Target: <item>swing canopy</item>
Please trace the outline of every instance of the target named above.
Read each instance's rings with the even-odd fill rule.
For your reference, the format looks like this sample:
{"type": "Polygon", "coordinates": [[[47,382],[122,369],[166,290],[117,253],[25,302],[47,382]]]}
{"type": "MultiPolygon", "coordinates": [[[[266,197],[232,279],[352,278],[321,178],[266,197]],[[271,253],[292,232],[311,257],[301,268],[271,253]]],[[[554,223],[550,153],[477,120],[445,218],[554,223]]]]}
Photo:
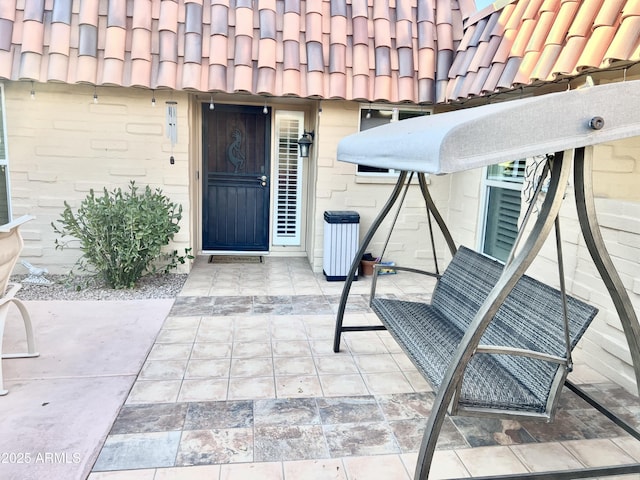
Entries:
{"type": "Polygon", "coordinates": [[[436,174],[451,173],[523,158],[582,147],[640,135],[640,80],[635,80],[555,93],[421,117],[412,118],[374,128],[346,137],[339,143],[337,158],[342,161],[376,167],[436,174]]]}

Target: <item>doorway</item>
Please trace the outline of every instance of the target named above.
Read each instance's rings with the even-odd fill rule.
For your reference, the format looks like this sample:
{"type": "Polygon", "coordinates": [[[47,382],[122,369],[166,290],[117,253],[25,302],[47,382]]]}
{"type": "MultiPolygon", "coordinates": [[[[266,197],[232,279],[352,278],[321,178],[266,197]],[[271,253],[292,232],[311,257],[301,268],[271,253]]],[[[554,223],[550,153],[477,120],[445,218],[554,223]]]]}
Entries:
{"type": "Polygon", "coordinates": [[[214,110],[210,110],[208,104],[203,104],[203,232],[202,247],[204,251],[268,252],[269,248],[270,165],[271,109],[265,114],[262,107],[230,105],[216,105],[214,110]]]}

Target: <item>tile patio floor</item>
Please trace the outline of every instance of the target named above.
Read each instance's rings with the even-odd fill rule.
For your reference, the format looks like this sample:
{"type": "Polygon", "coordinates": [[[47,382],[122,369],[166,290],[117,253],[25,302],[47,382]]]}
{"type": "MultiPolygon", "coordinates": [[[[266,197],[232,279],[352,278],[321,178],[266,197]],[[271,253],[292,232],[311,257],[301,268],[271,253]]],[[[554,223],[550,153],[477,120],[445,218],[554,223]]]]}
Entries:
{"type": "MultiPolygon", "coordinates": [[[[101,451],[88,480],[295,479],[412,479],[418,449],[433,397],[429,387],[387,333],[379,331],[345,333],[340,354],[332,353],[334,318],[343,282],[326,282],[323,276],[312,273],[305,258],[266,258],[263,264],[208,264],[204,256],[197,261],[183,289],[176,300],[101,451]]],[[[640,460],[640,445],[570,392],[565,391],[557,419],[554,424],[447,417],[432,469],[432,478],[462,477],[631,463],[640,460]]],[[[579,362],[571,379],[605,400],[614,409],[640,427],[640,401],[579,362]]],[[[345,324],[373,324],[378,322],[366,305],[369,278],[361,278],[353,287],[345,324]]],[[[421,296],[421,290],[409,273],[381,277],[378,288],[390,295],[421,296]]]]}

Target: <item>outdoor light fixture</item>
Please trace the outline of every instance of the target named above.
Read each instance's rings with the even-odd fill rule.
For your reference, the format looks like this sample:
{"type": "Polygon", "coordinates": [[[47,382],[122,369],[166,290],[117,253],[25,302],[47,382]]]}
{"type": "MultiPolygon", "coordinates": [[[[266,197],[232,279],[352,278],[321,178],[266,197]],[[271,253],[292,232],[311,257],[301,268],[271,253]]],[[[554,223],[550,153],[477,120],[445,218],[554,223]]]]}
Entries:
{"type": "Polygon", "coordinates": [[[211,110],[211,111],[215,109],[215,107],[213,99],[213,97],[212,93],[210,97],[209,110],[211,110]]]}
{"type": "Polygon", "coordinates": [[[300,157],[303,158],[309,158],[309,153],[310,147],[313,143],[314,131],[304,131],[303,135],[298,141],[300,157]]]}
{"type": "Polygon", "coordinates": [[[35,94],[34,83],[35,82],[31,81],[31,87],[30,96],[31,100],[34,100],[35,98],[35,94]]]}
{"type": "Polygon", "coordinates": [[[263,114],[268,114],[268,110],[266,98],[265,99],[264,101],[263,114]]]}
{"type": "Polygon", "coordinates": [[[93,102],[95,104],[99,103],[98,102],[97,88],[94,85],[94,89],[93,102]]]}
{"type": "Polygon", "coordinates": [[[151,103],[152,107],[155,107],[156,105],[155,90],[152,90],[152,96],[151,103]]]}

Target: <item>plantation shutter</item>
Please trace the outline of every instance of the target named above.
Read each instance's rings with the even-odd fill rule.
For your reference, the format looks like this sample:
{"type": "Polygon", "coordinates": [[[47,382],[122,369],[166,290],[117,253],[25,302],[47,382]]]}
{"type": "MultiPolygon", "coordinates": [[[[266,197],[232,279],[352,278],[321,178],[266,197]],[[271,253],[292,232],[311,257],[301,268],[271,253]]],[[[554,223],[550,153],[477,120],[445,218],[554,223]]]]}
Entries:
{"type": "Polygon", "coordinates": [[[525,160],[520,160],[491,166],[487,170],[486,180],[487,190],[486,214],[483,247],[483,252],[505,262],[518,234],[518,220],[520,215],[522,182],[525,174],[525,160]]]}
{"type": "Polygon", "coordinates": [[[301,242],[301,214],[302,204],[301,199],[303,162],[299,155],[299,148],[297,142],[303,133],[304,123],[304,112],[286,112],[276,112],[276,132],[274,213],[273,238],[273,245],[299,246],[301,242]]]}
{"type": "Polygon", "coordinates": [[[487,217],[487,224],[485,234],[485,253],[505,262],[515,241],[518,230],[518,219],[520,214],[521,200],[521,194],[519,190],[515,190],[497,187],[490,187],[487,217]]]}

